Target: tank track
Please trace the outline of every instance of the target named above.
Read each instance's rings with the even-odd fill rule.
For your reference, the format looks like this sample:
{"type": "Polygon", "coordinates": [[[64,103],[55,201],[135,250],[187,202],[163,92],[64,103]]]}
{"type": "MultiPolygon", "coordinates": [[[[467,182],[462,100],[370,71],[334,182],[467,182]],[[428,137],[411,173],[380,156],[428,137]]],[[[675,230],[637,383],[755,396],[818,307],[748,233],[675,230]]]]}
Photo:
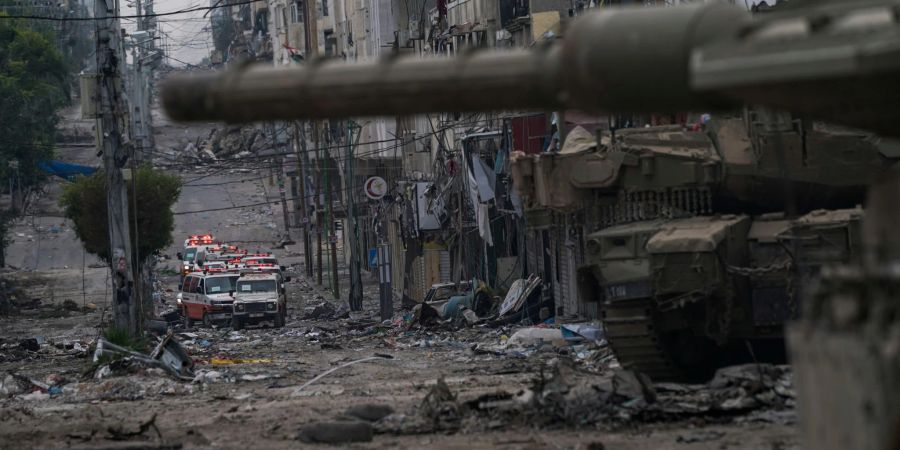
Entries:
{"type": "Polygon", "coordinates": [[[660,339],[654,324],[654,307],[652,299],[640,298],[603,303],[603,321],[606,332],[606,339],[622,367],[643,373],[655,380],[682,379],[683,373],[676,366],[660,339]]]}

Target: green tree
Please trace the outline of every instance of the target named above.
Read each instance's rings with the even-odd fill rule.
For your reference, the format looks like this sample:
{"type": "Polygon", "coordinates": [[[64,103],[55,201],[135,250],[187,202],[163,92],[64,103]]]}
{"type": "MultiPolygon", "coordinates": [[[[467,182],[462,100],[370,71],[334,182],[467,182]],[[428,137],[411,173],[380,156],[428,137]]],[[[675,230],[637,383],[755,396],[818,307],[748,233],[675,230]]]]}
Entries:
{"type": "MultiPolygon", "coordinates": [[[[37,162],[52,158],[56,126],[58,122],[57,110],[69,101],[68,82],[70,74],[61,54],[52,44],[47,31],[37,31],[26,26],[20,21],[0,18],[0,143],[0,187],[11,187],[10,213],[0,214],[0,230],[4,235],[0,242],[0,264],[4,263],[6,245],[5,232],[16,215],[22,208],[28,195],[43,179],[37,167],[37,162]]],[[[0,17],[7,14],[0,12],[0,17]]]]}
{"type": "Polygon", "coordinates": [[[61,54],[52,44],[46,35],[20,25],[18,21],[0,18],[0,134],[3,138],[3,144],[0,148],[0,169],[5,177],[16,176],[23,186],[34,186],[40,182],[36,162],[52,158],[56,127],[59,121],[57,111],[68,103],[69,97],[68,84],[70,74],[61,54]],[[9,161],[18,161],[18,173],[11,172],[9,161]]]}
{"type": "MultiPolygon", "coordinates": [[[[145,165],[136,170],[134,182],[126,182],[128,186],[129,214],[132,239],[132,249],[138,250],[134,256],[142,266],[148,257],[172,244],[172,232],[174,228],[174,218],[172,207],[180,195],[181,183],[179,178],[145,165]],[[135,214],[137,222],[135,226],[135,214]]],[[[92,175],[80,178],[65,187],[60,203],[66,216],[74,222],[74,230],[88,252],[94,254],[109,263],[109,243],[107,213],[107,200],[106,177],[102,170],[92,175]]]]}

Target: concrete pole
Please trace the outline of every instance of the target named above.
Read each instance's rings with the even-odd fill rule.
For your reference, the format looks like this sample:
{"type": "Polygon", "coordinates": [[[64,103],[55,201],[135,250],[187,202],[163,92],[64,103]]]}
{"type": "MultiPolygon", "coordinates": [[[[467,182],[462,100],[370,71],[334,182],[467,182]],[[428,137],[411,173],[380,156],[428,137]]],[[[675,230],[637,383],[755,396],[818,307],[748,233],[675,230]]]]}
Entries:
{"type": "Polygon", "coordinates": [[[98,91],[100,99],[98,124],[101,130],[103,159],[107,186],[108,226],[109,230],[111,275],[113,286],[111,303],[113,307],[114,325],[134,336],[139,335],[142,328],[137,306],[133,300],[133,286],[134,276],[131,261],[131,243],[128,219],[128,206],[126,188],[121,170],[128,157],[122,145],[122,128],[120,121],[126,110],[122,97],[120,62],[124,60],[121,52],[118,20],[107,18],[119,14],[115,3],[110,7],[105,0],[95,0],[94,15],[97,20],[98,91]]]}
{"type": "Polygon", "coordinates": [[[308,180],[307,171],[309,164],[306,143],[305,123],[302,124],[295,122],[294,127],[295,150],[297,155],[298,169],[300,183],[299,190],[299,210],[302,211],[300,217],[301,222],[300,226],[303,231],[303,248],[306,273],[310,279],[313,275],[312,250],[309,229],[310,224],[308,203],[306,185],[308,180]]]}
{"type": "Polygon", "coordinates": [[[354,165],[354,146],[353,135],[354,125],[353,121],[347,121],[347,141],[346,164],[348,168],[344,177],[345,192],[347,197],[348,226],[345,232],[348,238],[348,246],[350,250],[350,289],[348,300],[351,311],[361,311],[363,298],[362,287],[358,221],[356,216],[355,197],[360,190],[355,186],[354,165]]]}

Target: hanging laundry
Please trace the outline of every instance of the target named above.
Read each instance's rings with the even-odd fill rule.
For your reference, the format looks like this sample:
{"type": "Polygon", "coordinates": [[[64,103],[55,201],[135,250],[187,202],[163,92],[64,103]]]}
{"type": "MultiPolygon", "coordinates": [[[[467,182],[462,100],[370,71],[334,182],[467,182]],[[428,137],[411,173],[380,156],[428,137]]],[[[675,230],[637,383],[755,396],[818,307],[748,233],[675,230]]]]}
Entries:
{"type": "Polygon", "coordinates": [[[480,157],[473,156],[473,165],[474,177],[476,181],[478,193],[481,202],[489,202],[495,198],[494,188],[496,180],[496,176],[495,174],[480,157]]]}

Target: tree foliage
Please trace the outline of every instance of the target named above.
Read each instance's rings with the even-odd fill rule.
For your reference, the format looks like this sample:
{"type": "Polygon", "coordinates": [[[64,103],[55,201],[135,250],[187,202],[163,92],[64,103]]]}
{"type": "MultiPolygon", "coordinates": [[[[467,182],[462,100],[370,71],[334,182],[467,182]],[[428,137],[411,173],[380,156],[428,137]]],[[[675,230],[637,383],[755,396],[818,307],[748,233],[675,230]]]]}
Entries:
{"type": "MultiPolygon", "coordinates": [[[[180,195],[181,183],[177,177],[154,169],[149,166],[143,166],[136,171],[133,185],[136,187],[136,197],[132,187],[132,182],[126,181],[128,187],[129,215],[132,239],[132,248],[138,248],[138,256],[142,260],[172,244],[172,232],[174,228],[174,216],[171,209],[180,195]],[[137,217],[137,227],[135,227],[135,213],[137,217]]],[[[98,256],[105,261],[109,262],[109,241],[108,232],[106,175],[102,170],[88,177],[81,177],[65,187],[60,203],[67,217],[73,221],[76,234],[82,241],[87,251],[98,256]]]]}
{"type": "Polygon", "coordinates": [[[57,111],[68,102],[69,71],[61,53],[52,45],[48,34],[28,28],[17,20],[0,20],[0,134],[4,143],[0,147],[0,175],[4,179],[11,175],[9,161],[18,160],[18,177],[22,184],[29,186],[39,182],[37,162],[50,158],[55,140],[55,131],[58,120],[57,111]]]}

